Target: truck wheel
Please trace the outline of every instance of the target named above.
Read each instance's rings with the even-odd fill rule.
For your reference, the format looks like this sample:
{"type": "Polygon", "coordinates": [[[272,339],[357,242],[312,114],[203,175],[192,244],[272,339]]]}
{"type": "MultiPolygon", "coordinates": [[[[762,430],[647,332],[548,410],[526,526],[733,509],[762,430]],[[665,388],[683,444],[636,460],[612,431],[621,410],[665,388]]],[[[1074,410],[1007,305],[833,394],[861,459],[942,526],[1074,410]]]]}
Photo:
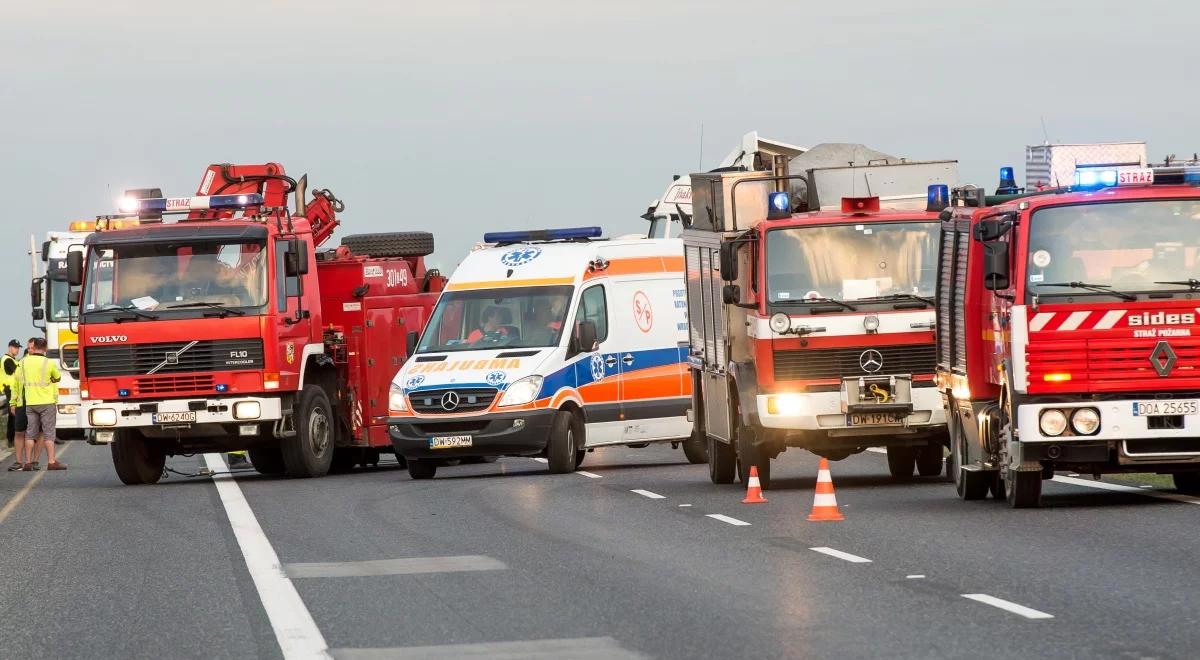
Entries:
{"type": "Polygon", "coordinates": [[[430,232],[411,231],[405,232],[374,233],[349,235],[342,238],[341,245],[345,246],[355,255],[374,257],[419,257],[434,253],[434,237],[430,232]]]}
{"type": "Polygon", "coordinates": [[[685,456],[690,464],[703,464],[709,462],[709,455],[707,443],[703,437],[697,432],[693,430],[693,434],[688,439],[683,441],[682,448],[685,456]]]}
{"type": "Polygon", "coordinates": [[[334,435],[333,418],[329,401],[323,389],[315,385],[307,385],[302,389],[294,415],[295,436],[282,440],[281,451],[286,475],[295,478],[305,478],[322,476],[328,473],[334,456],[334,435]]]}
{"type": "Polygon", "coordinates": [[[356,447],[339,447],[334,449],[332,458],[328,472],[331,474],[337,474],[350,472],[355,466],[364,461],[364,452],[362,448],[356,447]]]}
{"type": "Polygon", "coordinates": [[[584,445],[582,425],[574,414],[568,411],[559,411],[555,416],[551,429],[547,450],[548,465],[550,473],[561,474],[574,472],[576,465],[576,451],[584,445]]]}
{"type": "Polygon", "coordinates": [[[264,475],[279,475],[284,473],[285,471],[281,450],[273,447],[262,447],[249,450],[249,457],[252,465],[257,472],[264,475]]]}
{"type": "Polygon", "coordinates": [[[901,480],[906,480],[911,479],[917,454],[916,449],[911,447],[891,446],[886,447],[889,472],[894,479],[901,480]]]}
{"type": "Polygon", "coordinates": [[[728,484],[733,482],[736,471],[736,455],[731,445],[720,441],[710,436],[707,440],[710,479],[713,484],[728,484]]]}
{"type": "Polygon", "coordinates": [[[1200,473],[1196,472],[1180,472],[1172,474],[1176,490],[1181,493],[1193,495],[1200,494],[1200,473]]]}
{"type": "Polygon", "coordinates": [[[759,449],[753,444],[754,432],[740,423],[737,430],[737,460],[739,479],[743,485],[748,484],[751,466],[756,466],[761,487],[764,491],[769,489],[770,477],[770,459],[762,455],[759,449]]]}
{"type": "Polygon", "coordinates": [[[989,479],[994,478],[994,473],[971,471],[964,469],[967,459],[966,445],[967,439],[965,432],[960,428],[956,410],[952,410],[953,420],[950,424],[951,434],[951,459],[947,461],[954,471],[952,475],[959,498],[965,500],[978,500],[983,499],[987,496],[989,488],[989,479]]]}
{"type": "Polygon", "coordinates": [[[916,466],[918,474],[923,477],[933,477],[941,474],[943,465],[943,455],[944,453],[942,444],[930,444],[918,449],[916,457],[916,466]]]}
{"type": "Polygon", "coordinates": [[[415,480],[425,480],[434,478],[437,469],[437,465],[433,460],[425,459],[409,459],[407,462],[407,470],[411,478],[415,480]]]}
{"type": "Polygon", "coordinates": [[[587,453],[586,450],[577,450],[575,453],[575,468],[578,469],[584,461],[587,453]]]}
{"type": "Polygon", "coordinates": [[[1009,469],[1004,478],[1004,487],[1007,491],[1007,501],[1012,508],[1037,508],[1040,504],[1042,484],[1041,471],[1017,471],[1009,469]]]}
{"type": "Polygon", "coordinates": [[[114,466],[120,480],[127,485],[155,484],[160,480],[165,466],[165,454],[161,447],[142,436],[138,431],[130,429],[121,429],[116,431],[111,450],[114,466]]]}

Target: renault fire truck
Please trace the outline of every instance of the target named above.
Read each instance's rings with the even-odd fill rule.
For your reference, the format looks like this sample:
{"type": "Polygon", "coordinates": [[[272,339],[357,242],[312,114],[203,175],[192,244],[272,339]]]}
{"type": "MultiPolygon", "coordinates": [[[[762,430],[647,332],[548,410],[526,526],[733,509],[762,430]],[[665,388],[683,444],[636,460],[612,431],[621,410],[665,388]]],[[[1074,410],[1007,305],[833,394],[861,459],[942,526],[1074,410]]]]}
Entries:
{"type": "MultiPolygon", "coordinates": [[[[1143,168],[1086,168],[1075,171],[1075,185],[1027,195],[988,196],[973,186],[956,190],[944,217],[938,281],[938,386],[946,408],[952,439],[951,469],[960,498],[981,499],[989,493],[1015,507],[1039,506],[1043,482],[1060,469],[1095,475],[1119,472],[1171,473],[1180,492],[1200,493],[1200,229],[1200,168],[1193,165],[1143,168]]],[[[1002,188],[1012,189],[1012,168],[1002,168],[1002,188]]]]}
{"type": "Polygon", "coordinates": [[[333,235],[343,205],[329,190],[317,190],[308,200],[306,178],[291,179],[280,164],[209,166],[194,197],[164,198],[156,188],[121,199],[122,216],[100,218],[83,251],[67,254],[68,283],[82,286],[78,309],[83,419],[101,442],[110,442],[117,475],[127,484],[156,483],[170,454],[248,449],[253,466],[261,473],[309,478],[377,459],[380,450],[390,450],[386,419],[390,379],[408,356],[445,280],[422,260],[433,248],[432,235],[416,232],[347,236],[337,250],[315,251],[333,235]],[[109,223],[135,218],[137,226],[114,228],[109,223]],[[295,211],[288,210],[288,197],[294,197],[295,211]]]}
{"type": "Polygon", "coordinates": [[[934,384],[934,287],[940,211],[958,174],[955,161],[908,162],[855,145],[819,145],[798,156],[775,156],[772,171],[721,171],[691,175],[694,217],[686,218],[684,231],[691,374],[693,381],[692,415],[698,432],[707,438],[711,482],[747,481],[750,467],[755,465],[763,486],[770,485],[770,460],[792,446],[838,461],[872,446],[886,446],[890,473],[900,479],[941,474],[946,437],[943,411],[934,384]]]}

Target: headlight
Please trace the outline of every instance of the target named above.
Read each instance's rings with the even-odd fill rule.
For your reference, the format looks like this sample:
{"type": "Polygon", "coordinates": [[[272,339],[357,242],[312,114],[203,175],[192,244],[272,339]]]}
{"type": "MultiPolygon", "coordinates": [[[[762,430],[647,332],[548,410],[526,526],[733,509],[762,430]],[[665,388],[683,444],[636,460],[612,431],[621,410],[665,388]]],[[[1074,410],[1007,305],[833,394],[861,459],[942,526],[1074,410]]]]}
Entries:
{"type": "Polygon", "coordinates": [[[58,413],[66,415],[73,415],[77,413],[79,405],[74,404],[67,404],[63,405],[58,405],[58,413]]]}
{"type": "Polygon", "coordinates": [[[257,401],[241,401],[235,403],[233,407],[233,417],[238,420],[255,419],[261,417],[261,404],[257,401]]]}
{"type": "Polygon", "coordinates": [[[767,413],[787,416],[797,416],[803,414],[805,409],[804,400],[802,396],[798,394],[783,394],[769,396],[767,400],[767,413]]]}
{"type": "Polygon", "coordinates": [[[879,317],[874,315],[869,315],[864,317],[863,322],[864,329],[869,333],[873,333],[878,330],[880,323],[879,317]]]}
{"type": "Polygon", "coordinates": [[[770,318],[769,323],[770,328],[775,332],[781,334],[787,332],[791,327],[791,318],[786,314],[781,312],[775,314],[770,318]]]}
{"type": "Polygon", "coordinates": [[[1092,435],[1097,432],[1100,425],[1100,416],[1097,410],[1093,408],[1080,408],[1075,410],[1071,417],[1071,425],[1074,431],[1080,435],[1092,435]]]}
{"type": "Polygon", "coordinates": [[[115,409],[109,408],[95,408],[89,411],[89,425],[97,427],[102,427],[115,426],[117,423],[117,413],[115,409]]]}
{"type": "Polygon", "coordinates": [[[1039,424],[1041,430],[1044,435],[1056,437],[1062,434],[1067,429],[1067,418],[1063,411],[1056,409],[1048,409],[1043,411],[1040,417],[1039,424]]]}
{"type": "Polygon", "coordinates": [[[507,387],[498,405],[502,407],[527,404],[535,400],[541,389],[544,377],[535,375],[518,380],[507,387]]]}
{"type": "Polygon", "coordinates": [[[389,394],[388,405],[389,411],[400,412],[408,412],[407,403],[403,388],[392,382],[389,389],[389,394]]]}

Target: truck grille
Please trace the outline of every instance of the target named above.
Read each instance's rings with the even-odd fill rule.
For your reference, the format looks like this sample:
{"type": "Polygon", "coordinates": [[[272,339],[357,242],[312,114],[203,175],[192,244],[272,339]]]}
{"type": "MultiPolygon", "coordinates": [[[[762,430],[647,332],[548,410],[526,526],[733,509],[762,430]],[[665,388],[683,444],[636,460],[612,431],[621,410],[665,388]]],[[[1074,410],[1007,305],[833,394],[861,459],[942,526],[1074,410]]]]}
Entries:
{"type": "Polygon", "coordinates": [[[1045,386],[1047,373],[1067,373],[1072,376],[1059,389],[1086,391],[1134,391],[1144,388],[1147,382],[1154,382],[1156,387],[1168,389],[1190,388],[1200,381],[1200,341],[1193,337],[1165,338],[1176,358],[1166,376],[1160,376],[1151,359],[1159,340],[1135,338],[1044,341],[1032,342],[1027,349],[1027,372],[1031,386],[1045,386]]]}
{"type": "Polygon", "coordinates": [[[84,373],[89,378],[129,375],[144,375],[158,367],[155,375],[177,373],[256,369],[262,369],[264,352],[261,339],[209,340],[200,341],[171,361],[167,354],[176,354],[191,342],[178,342],[108,346],[89,346],[84,349],[84,373]]]}
{"type": "Polygon", "coordinates": [[[935,366],[935,346],[930,344],[893,346],[779,351],[774,354],[774,375],[776,380],[814,380],[877,375],[902,374],[933,374],[935,366]],[[882,358],[882,367],[876,372],[866,372],[860,366],[860,358],[864,352],[872,349],[878,351],[882,358]]]}
{"type": "Polygon", "coordinates": [[[496,398],[498,391],[494,388],[444,388],[418,392],[409,394],[409,402],[414,413],[423,414],[453,414],[475,412],[486,410],[496,398]],[[448,393],[457,396],[457,404],[453,409],[447,410],[443,403],[443,399],[448,393]]]}
{"type": "Polygon", "coordinates": [[[155,376],[145,376],[135,379],[135,395],[161,394],[201,390],[214,390],[214,377],[210,375],[155,376]]]}

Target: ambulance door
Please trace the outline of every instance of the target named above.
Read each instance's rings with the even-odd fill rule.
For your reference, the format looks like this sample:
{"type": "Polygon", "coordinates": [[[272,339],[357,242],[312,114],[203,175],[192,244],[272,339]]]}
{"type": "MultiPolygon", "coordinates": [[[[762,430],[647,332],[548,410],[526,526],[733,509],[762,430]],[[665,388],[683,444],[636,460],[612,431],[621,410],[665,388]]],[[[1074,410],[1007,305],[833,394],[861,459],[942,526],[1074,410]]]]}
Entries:
{"type": "Polygon", "coordinates": [[[582,321],[590,321],[596,326],[599,349],[576,359],[575,370],[577,389],[583,400],[586,425],[586,446],[620,443],[622,436],[620,389],[620,355],[617,349],[619,329],[611,321],[610,313],[611,305],[608,288],[605,283],[590,283],[582,289],[572,328],[582,321]]]}

